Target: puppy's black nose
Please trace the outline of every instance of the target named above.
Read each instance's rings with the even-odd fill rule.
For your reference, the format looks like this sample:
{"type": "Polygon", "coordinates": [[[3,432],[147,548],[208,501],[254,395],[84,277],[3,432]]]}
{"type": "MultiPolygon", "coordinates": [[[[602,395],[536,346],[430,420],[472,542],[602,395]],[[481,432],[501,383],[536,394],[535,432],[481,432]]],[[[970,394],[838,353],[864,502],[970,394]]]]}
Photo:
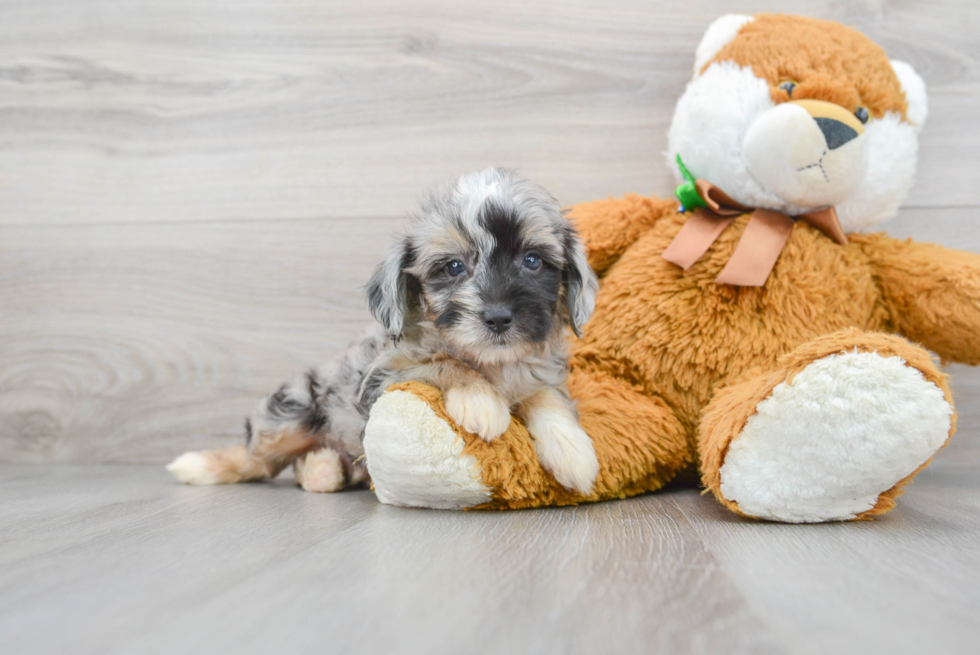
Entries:
{"type": "Polygon", "coordinates": [[[839,121],[829,118],[818,117],[814,119],[825,137],[828,149],[833,150],[851,141],[859,136],[858,132],[849,126],[839,121]]]}
{"type": "Polygon", "coordinates": [[[507,307],[496,306],[490,307],[483,311],[482,317],[486,326],[495,333],[499,334],[508,330],[511,326],[513,322],[513,312],[507,307]]]}

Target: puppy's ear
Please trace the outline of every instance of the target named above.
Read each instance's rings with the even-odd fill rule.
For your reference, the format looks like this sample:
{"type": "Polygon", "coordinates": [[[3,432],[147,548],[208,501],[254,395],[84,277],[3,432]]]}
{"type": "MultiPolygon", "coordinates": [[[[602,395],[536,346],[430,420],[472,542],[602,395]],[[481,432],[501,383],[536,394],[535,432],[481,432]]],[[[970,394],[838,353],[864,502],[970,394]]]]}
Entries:
{"type": "Polygon", "coordinates": [[[582,337],[582,328],[592,315],[595,305],[595,300],[598,289],[598,279],[588,263],[586,248],[570,224],[566,229],[564,240],[565,269],[563,273],[563,279],[566,286],[567,305],[569,324],[576,336],[582,337]]]}
{"type": "Polygon", "coordinates": [[[391,246],[386,257],[375,270],[366,289],[370,311],[375,319],[384,327],[388,337],[397,341],[401,337],[406,316],[419,302],[420,289],[418,280],[406,271],[415,263],[415,250],[407,237],[401,236],[391,246]]]}

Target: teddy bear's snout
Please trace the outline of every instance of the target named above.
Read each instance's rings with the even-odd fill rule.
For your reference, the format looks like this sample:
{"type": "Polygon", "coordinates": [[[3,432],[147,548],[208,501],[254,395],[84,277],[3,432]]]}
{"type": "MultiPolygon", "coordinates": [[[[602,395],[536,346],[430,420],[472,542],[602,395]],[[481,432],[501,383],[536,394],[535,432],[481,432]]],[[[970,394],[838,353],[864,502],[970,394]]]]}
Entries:
{"type": "Polygon", "coordinates": [[[815,100],[800,100],[780,104],[759,116],[750,126],[743,142],[742,151],[749,173],[767,191],[774,194],[784,201],[801,207],[814,208],[837,204],[847,199],[863,181],[867,165],[867,155],[864,136],[864,126],[853,114],[836,104],[815,100]]]}

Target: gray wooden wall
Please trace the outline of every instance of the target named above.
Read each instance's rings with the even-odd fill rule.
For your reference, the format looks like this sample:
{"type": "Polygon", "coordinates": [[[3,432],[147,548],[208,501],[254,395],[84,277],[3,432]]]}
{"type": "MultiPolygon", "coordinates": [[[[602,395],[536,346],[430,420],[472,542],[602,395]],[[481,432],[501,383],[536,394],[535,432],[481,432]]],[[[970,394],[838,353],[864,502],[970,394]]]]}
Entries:
{"type": "MultiPolygon", "coordinates": [[[[695,47],[704,28],[720,13],[777,10],[835,19],[859,27],[921,73],[929,86],[931,118],[922,135],[919,182],[889,231],[980,252],[980,62],[980,3],[714,0],[558,2],[250,0],[0,0],[0,461],[161,462],[187,448],[215,445],[239,438],[242,417],[265,392],[307,365],[328,357],[355,336],[368,319],[359,293],[390,232],[424,187],[442,176],[492,164],[517,168],[569,203],[628,192],[668,194],[674,183],[661,153],[673,106],[690,74],[695,47]]],[[[952,366],[961,415],[961,438],[980,443],[980,373],[952,366]]]]}

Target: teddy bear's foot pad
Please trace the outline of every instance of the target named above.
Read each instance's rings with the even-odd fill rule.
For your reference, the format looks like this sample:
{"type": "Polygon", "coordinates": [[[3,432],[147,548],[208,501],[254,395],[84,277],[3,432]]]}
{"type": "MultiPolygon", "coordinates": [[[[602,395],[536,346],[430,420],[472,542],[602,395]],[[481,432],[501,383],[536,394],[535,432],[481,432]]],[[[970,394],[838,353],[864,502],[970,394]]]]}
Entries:
{"type": "Polygon", "coordinates": [[[377,498],[385,504],[444,509],[462,509],[490,501],[491,491],[482,483],[480,468],[475,458],[462,453],[464,445],[462,438],[420,397],[405,390],[392,390],[383,394],[374,405],[365,431],[364,446],[369,471],[377,498]]]}
{"type": "Polygon", "coordinates": [[[801,523],[852,519],[876,506],[879,496],[916,471],[943,445],[949,434],[953,410],[938,387],[900,357],[853,351],[823,357],[809,364],[791,380],[777,385],[746,423],[740,434],[732,441],[721,470],[721,495],[737,504],[742,513],[764,519],[801,523]]]}

